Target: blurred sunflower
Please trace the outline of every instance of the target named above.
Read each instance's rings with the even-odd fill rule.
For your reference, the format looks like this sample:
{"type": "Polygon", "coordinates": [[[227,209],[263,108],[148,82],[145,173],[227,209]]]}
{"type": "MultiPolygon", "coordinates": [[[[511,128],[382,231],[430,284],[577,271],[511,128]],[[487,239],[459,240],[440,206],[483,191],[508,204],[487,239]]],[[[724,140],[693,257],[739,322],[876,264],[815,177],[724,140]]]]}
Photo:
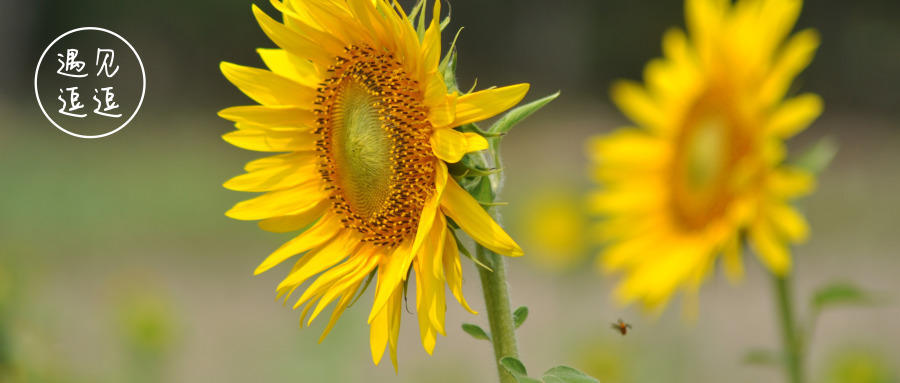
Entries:
{"type": "Polygon", "coordinates": [[[310,0],[271,2],[283,15],[283,25],[254,6],[252,10],[263,30],[281,49],[258,49],[269,71],[222,62],[221,69],[226,78],[260,105],[231,107],[218,114],[236,123],[237,130],[222,136],[230,144],[249,150],[285,153],[248,162],[245,173],[224,183],[231,190],[266,193],[236,205],[225,214],[239,220],[260,220],[260,228],[275,232],[305,231],[276,250],[256,270],[257,275],[296,255],[303,254],[276,290],[285,300],[306,281],[314,279],[293,307],[305,305],[300,324],[312,309],[307,325],[331,302],[337,302],[322,338],[373,277],[377,277],[374,301],[369,317],[371,353],[377,365],[389,343],[394,367],[403,300],[410,270],[415,270],[417,311],[423,347],[431,354],[438,333],[444,334],[445,283],[463,306],[470,310],[461,293],[462,276],[455,233],[448,228],[448,216],[475,240],[498,254],[522,255],[521,249],[463,188],[448,175],[446,163],[458,162],[464,154],[489,147],[484,137],[452,128],[489,118],[521,101],[528,88],[527,83],[461,95],[447,89],[440,66],[440,1],[435,1],[430,21],[420,9],[418,29],[399,5],[382,0],[310,0]]]}
{"type": "Polygon", "coordinates": [[[809,193],[815,185],[812,173],[784,164],[786,149],[783,141],[806,128],[821,112],[824,104],[818,95],[808,94],[785,98],[793,78],[809,64],[820,41],[814,30],[803,30],[788,38],[801,8],[800,0],[740,0],[733,4],[728,0],[687,0],[685,5],[688,35],[678,29],[669,30],[663,37],[663,58],[651,61],[645,68],[643,85],[623,80],[612,87],[612,100],[638,127],[624,128],[590,143],[589,151],[596,166],[592,176],[605,187],[592,196],[592,209],[608,218],[600,223],[598,234],[609,244],[597,262],[603,270],[625,274],[614,295],[623,302],[639,300],[648,307],[661,308],[679,287],[695,293],[720,253],[727,273],[733,280],[742,276],[742,242],[746,238],[761,261],[773,274],[784,275],[792,269],[788,244],[802,241],[809,235],[806,220],[789,204],[791,200],[809,193]]]}

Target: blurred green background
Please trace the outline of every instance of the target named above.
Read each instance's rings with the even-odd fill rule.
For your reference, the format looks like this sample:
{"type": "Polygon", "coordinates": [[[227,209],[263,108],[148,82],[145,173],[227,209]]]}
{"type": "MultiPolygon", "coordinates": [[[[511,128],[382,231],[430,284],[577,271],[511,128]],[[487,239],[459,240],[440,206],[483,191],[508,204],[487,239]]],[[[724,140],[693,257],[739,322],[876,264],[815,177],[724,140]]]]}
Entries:
{"type": "MultiPolygon", "coordinates": [[[[231,147],[217,137],[232,127],[214,114],[222,107],[252,103],[223,79],[218,70],[219,60],[262,66],[253,48],[273,46],[254,23],[248,1],[1,1],[0,6],[0,283],[0,382],[281,382],[481,382],[495,379],[490,346],[459,331],[461,322],[487,323],[483,315],[472,316],[453,303],[448,306],[448,337],[442,337],[432,358],[421,349],[414,314],[404,313],[398,374],[386,363],[373,367],[368,347],[367,298],[347,312],[323,345],[315,344],[324,323],[298,330],[297,313],[275,302],[274,288],[287,266],[253,278],[253,268],[288,236],[261,232],[254,224],[226,219],[223,211],[249,195],[224,190],[220,185],[257,154],[231,147]],[[149,81],[141,113],[120,133],[98,140],[75,139],[56,130],[44,119],[33,98],[33,71],[42,50],[59,34],[82,25],[109,28],[129,40],[142,56],[149,81]]],[[[523,360],[535,373],[560,363],[572,364],[607,382],[768,382],[783,379],[777,369],[742,362],[749,349],[777,348],[780,341],[768,278],[751,257],[747,279],[736,287],[716,273],[702,289],[697,320],[684,320],[677,299],[658,319],[614,304],[607,297],[615,279],[595,274],[592,263],[598,248],[590,241],[580,197],[588,188],[584,140],[626,122],[608,102],[607,87],[613,78],[638,78],[646,61],[659,55],[662,31],[683,24],[681,1],[453,1],[451,30],[465,26],[459,41],[459,79],[463,89],[477,78],[480,86],[532,82],[531,100],[560,89],[563,96],[513,132],[503,143],[508,173],[503,214],[528,255],[510,262],[513,305],[529,305],[532,315],[518,333],[523,360]],[[633,324],[634,331],[623,338],[608,327],[619,317],[633,324]]],[[[821,177],[819,191],[801,204],[813,227],[812,241],[797,249],[796,293],[801,304],[819,286],[834,280],[850,281],[889,297],[877,306],[830,310],[819,319],[809,353],[809,369],[816,382],[897,382],[900,357],[898,223],[900,200],[900,1],[813,1],[806,3],[797,28],[815,27],[822,33],[822,45],[812,66],[798,79],[794,87],[823,95],[827,110],[813,126],[789,144],[799,150],[827,134],[838,139],[841,149],[830,169],[821,177]]],[[[476,310],[483,307],[475,268],[465,264],[465,292],[476,310]]],[[[270,4],[258,4],[274,16],[270,4]]]]}

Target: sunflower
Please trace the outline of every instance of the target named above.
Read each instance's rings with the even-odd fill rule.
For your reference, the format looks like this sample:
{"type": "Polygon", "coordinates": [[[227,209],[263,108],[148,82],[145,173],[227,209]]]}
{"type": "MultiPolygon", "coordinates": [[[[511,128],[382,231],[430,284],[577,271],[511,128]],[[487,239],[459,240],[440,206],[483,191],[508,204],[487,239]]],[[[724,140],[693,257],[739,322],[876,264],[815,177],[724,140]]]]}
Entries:
{"type": "Polygon", "coordinates": [[[597,264],[606,272],[620,272],[624,277],[613,295],[622,302],[640,301],[650,308],[661,308],[678,288],[694,293],[721,254],[726,274],[737,280],[742,274],[742,245],[745,239],[763,264],[777,276],[791,272],[790,244],[803,241],[809,235],[806,220],[790,205],[791,201],[810,192],[814,186],[813,174],[785,163],[785,140],[806,128],[823,111],[822,99],[811,93],[788,98],[786,94],[795,76],[809,64],[820,40],[814,30],[804,30],[788,37],[801,9],[800,0],[740,0],[733,4],[728,0],[686,0],[687,34],[678,29],[669,30],[663,37],[663,58],[651,61],[644,70],[644,85],[624,80],[613,85],[611,95],[614,102],[637,127],[624,128],[591,142],[588,149],[595,164],[592,176],[605,187],[591,196],[592,209],[607,218],[598,224],[597,235],[608,244],[597,264]]]}
{"type": "Polygon", "coordinates": [[[444,334],[445,283],[458,301],[471,312],[462,294],[462,278],[457,239],[447,223],[451,220],[477,242],[501,255],[518,256],[523,251],[465,190],[448,173],[447,164],[459,161],[466,153],[487,149],[488,143],[481,135],[453,128],[492,117],[518,103],[529,88],[527,83],[464,94],[448,89],[440,64],[440,1],[435,1],[430,21],[420,10],[418,29],[399,5],[380,0],[303,0],[271,3],[284,16],[281,24],[254,6],[253,11],[263,31],[281,48],[257,50],[269,71],[222,62],[221,69],[225,77],[259,105],[230,107],[219,112],[220,116],[236,123],[236,129],[222,137],[236,147],[263,152],[286,152],[248,162],[245,173],[223,184],[230,190],[265,193],[237,204],[225,215],[238,220],[258,220],[262,229],[275,232],[303,231],[267,257],[255,271],[257,275],[295,256],[301,255],[276,291],[287,300],[296,289],[310,281],[293,308],[304,306],[300,321],[307,325],[331,303],[336,302],[322,339],[373,278],[377,281],[369,321],[372,358],[377,365],[388,342],[395,369],[398,332],[409,273],[415,271],[416,308],[423,345],[428,354],[434,349],[437,334],[444,334]]]}

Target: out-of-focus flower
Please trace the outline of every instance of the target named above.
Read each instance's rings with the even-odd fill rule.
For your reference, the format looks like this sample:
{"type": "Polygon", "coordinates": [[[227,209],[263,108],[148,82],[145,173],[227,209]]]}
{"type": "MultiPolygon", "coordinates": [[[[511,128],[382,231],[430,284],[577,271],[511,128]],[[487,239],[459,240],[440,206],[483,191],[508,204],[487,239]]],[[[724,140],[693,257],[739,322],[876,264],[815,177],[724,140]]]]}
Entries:
{"type": "Polygon", "coordinates": [[[543,269],[559,272],[572,268],[584,260],[587,249],[586,234],[588,225],[588,216],[585,211],[580,192],[575,188],[569,188],[552,183],[548,183],[553,186],[538,189],[528,193],[514,214],[518,222],[511,222],[519,230],[523,243],[529,254],[528,259],[543,269]]]}
{"type": "Polygon", "coordinates": [[[897,382],[900,377],[894,367],[881,355],[876,352],[870,350],[858,348],[849,348],[841,351],[832,357],[827,365],[826,374],[826,383],[884,383],[897,382]]]}
{"type": "Polygon", "coordinates": [[[596,165],[592,175],[604,187],[592,196],[592,209],[608,218],[601,224],[600,238],[609,244],[598,263],[603,270],[625,274],[614,295],[623,302],[640,301],[648,307],[662,307],[679,287],[695,293],[721,253],[727,274],[738,279],[742,274],[741,247],[745,237],[761,261],[774,274],[783,275],[791,271],[790,244],[805,240],[809,232],[806,221],[789,202],[812,191],[815,182],[811,173],[785,164],[785,140],[806,128],[823,110],[822,100],[816,95],[785,96],[794,77],[808,65],[820,41],[817,32],[805,29],[788,38],[801,8],[800,0],[740,0],[733,4],[727,0],[686,0],[687,35],[677,28],[663,35],[663,58],[652,60],[644,71],[644,85],[624,80],[612,86],[612,100],[637,125],[591,141],[589,151],[596,165]]]}
{"type": "Polygon", "coordinates": [[[445,283],[465,308],[457,243],[452,230],[448,230],[448,217],[478,242],[499,254],[519,256],[523,251],[464,189],[449,176],[446,163],[456,163],[467,153],[487,149],[488,143],[480,134],[453,129],[494,116],[518,103],[529,89],[527,83],[461,95],[448,87],[441,61],[440,1],[434,1],[432,18],[419,11],[417,27],[397,4],[381,0],[273,1],[285,21],[279,24],[256,7],[252,9],[264,32],[281,48],[258,50],[269,71],[224,63],[221,71],[236,86],[261,105],[230,107],[218,115],[235,122],[238,130],[224,135],[226,141],[247,150],[285,153],[248,162],[245,173],[224,183],[228,189],[266,194],[237,204],[225,214],[239,220],[259,220],[263,229],[276,232],[304,231],[271,254],[255,271],[259,274],[298,254],[303,254],[277,289],[285,299],[306,281],[313,280],[294,306],[306,305],[301,316],[301,324],[312,309],[307,325],[332,302],[337,301],[323,338],[371,278],[377,276],[374,302],[369,316],[371,353],[377,365],[388,342],[394,367],[405,287],[411,270],[415,270],[417,315],[424,349],[431,354],[438,334],[444,334],[445,283]]]}

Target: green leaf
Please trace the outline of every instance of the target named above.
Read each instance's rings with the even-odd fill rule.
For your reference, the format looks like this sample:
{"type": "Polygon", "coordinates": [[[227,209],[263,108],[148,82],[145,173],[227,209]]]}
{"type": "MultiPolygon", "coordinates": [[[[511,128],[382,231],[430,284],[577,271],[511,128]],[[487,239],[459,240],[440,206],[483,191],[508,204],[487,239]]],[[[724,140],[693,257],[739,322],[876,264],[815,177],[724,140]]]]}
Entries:
{"type": "Polygon", "coordinates": [[[464,331],[471,336],[476,339],[486,340],[490,341],[490,337],[488,333],[479,326],[474,324],[467,323],[463,323],[461,327],[463,331],[464,331]]]}
{"type": "Polygon", "coordinates": [[[521,361],[516,358],[512,357],[505,357],[500,360],[501,365],[511,374],[517,378],[521,376],[527,376],[527,371],[524,365],[521,361]]]}
{"type": "Polygon", "coordinates": [[[838,147],[837,141],[830,137],[824,137],[813,144],[802,153],[794,159],[793,164],[809,171],[815,174],[819,174],[827,168],[837,153],[838,147]]]}
{"type": "Polygon", "coordinates": [[[783,363],[783,359],[780,353],[771,350],[759,349],[754,349],[748,351],[743,358],[743,363],[752,365],[769,366],[778,366],[783,363]]]}
{"type": "Polygon", "coordinates": [[[598,380],[585,374],[578,370],[567,366],[556,366],[545,372],[543,378],[544,383],[599,383],[598,380]]]}
{"type": "Polygon", "coordinates": [[[488,133],[499,134],[503,134],[509,131],[514,126],[547,104],[555,99],[560,95],[560,91],[540,99],[518,107],[511,110],[505,114],[488,129],[488,133]]]}
{"type": "Polygon", "coordinates": [[[812,300],[812,305],[814,310],[819,311],[829,307],[840,305],[863,304],[870,304],[874,302],[873,297],[868,293],[848,282],[836,282],[823,287],[817,290],[814,294],[812,300]]]}
{"type": "Polygon", "coordinates": [[[529,312],[528,307],[524,306],[520,306],[514,311],[513,316],[513,320],[516,330],[524,323],[528,316],[529,312]]]}

